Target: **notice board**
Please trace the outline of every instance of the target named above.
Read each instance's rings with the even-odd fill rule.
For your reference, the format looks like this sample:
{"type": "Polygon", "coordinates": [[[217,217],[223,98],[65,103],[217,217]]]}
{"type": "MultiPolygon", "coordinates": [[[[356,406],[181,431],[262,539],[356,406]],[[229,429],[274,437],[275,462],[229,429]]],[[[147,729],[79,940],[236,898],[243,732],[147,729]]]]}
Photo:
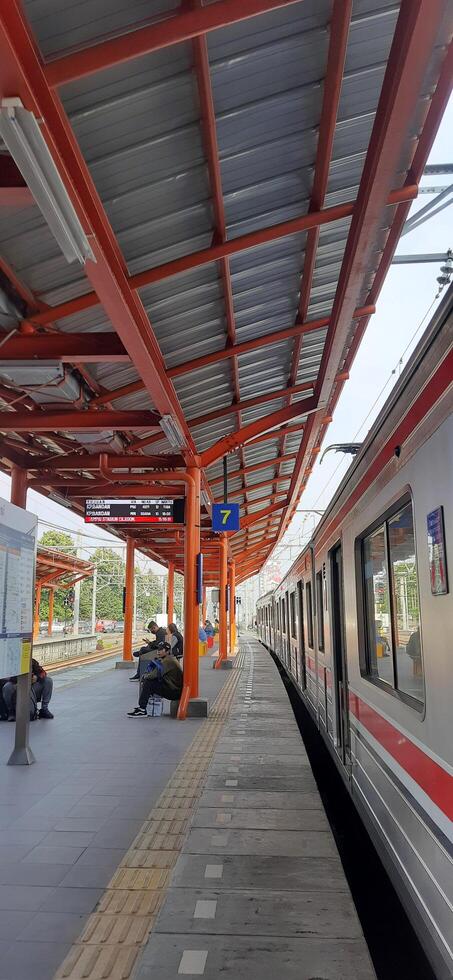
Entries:
{"type": "Polygon", "coordinates": [[[4,678],[12,675],[25,674],[29,670],[33,624],[34,594],[37,520],[36,516],[0,498],[0,677],[4,678]]]}

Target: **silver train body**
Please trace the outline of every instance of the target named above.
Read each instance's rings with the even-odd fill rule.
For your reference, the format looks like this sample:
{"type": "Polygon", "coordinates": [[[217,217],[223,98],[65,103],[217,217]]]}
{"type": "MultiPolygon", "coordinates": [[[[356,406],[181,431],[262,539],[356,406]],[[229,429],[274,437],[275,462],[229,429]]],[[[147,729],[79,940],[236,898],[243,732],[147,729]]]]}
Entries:
{"type": "Polygon", "coordinates": [[[453,977],[453,378],[453,286],[445,297],[311,540],[276,590],[259,598],[257,606],[257,628],[261,641],[274,652],[291,675],[326,744],[373,839],[439,978],[453,977]]]}

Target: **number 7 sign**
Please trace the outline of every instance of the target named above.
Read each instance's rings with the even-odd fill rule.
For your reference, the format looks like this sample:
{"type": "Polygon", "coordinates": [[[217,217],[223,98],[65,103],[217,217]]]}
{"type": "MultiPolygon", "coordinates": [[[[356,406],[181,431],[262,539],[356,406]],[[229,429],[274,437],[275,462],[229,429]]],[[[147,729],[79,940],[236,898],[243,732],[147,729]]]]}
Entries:
{"type": "Polygon", "coordinates": [[[239,504],[226,502],[221,503],[212,504],[212,530],[219,532],[232,532],[240,530],[239,504]]]}

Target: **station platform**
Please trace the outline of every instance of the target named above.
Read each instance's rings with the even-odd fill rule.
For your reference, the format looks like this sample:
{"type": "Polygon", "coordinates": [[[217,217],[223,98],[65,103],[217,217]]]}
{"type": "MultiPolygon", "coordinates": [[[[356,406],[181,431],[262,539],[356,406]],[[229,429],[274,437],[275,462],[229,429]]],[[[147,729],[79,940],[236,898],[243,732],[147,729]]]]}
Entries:
{"type": "MultiPolygon", "coordinates": [[[[277,973],[285,980],[371,980],[375,975],[338,854],[284,686],[269,654],[253,636],[243,636],[233,671],[213,671],[211,657],[200,660],[201,693],[212,702],[209,718],[178,723],[169,718],[130,720],[125,715],[138,693],[124,671],[115,671],[104,662],[84,677],[58,676],[54,722],[32,724],[32,743],[39,762],[29,770],[1,768],[0,893],[0,980],[18,980],[31,975],[37,980],[169,980],[182,975],[241,980],[269,980],[277,973]]],[[[11,741],[6,723],[0,727],[1,760],[6,761],[11,741]]]]}

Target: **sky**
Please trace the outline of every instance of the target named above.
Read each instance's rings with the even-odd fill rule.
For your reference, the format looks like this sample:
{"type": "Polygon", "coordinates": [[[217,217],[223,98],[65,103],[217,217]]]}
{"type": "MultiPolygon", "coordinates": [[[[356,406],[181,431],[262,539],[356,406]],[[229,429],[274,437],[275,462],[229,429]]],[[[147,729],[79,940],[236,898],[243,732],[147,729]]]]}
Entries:
{"type": "MultiPolygon", "coordinates": [[[[398,376],[400,359],[405,351],[402,364],[406,363],[423,330],[416,332],[421,323],[427,324],[435,308],[432,304],[437,290],[438,266],[433,264],[392,266],[380,295],[376,314],[372,317],[335,411],[334,419],[327,432],[323,448],[332,443],[363,440],[389,394],[398,376]]],[[[36,514],[40,520],[39,535],[51,525],[83,536],[79,542],[87,548],[105,544],[123,548],[118,539],[101,529],[87,528],[82,519],[63,507],[33,491],[28,492],[27,509],[36,514]]],[[[351,462],[351,456],[329,453],[321,465],[318,459],[298,507],[308,509],[325,509],[351,462]]],[[[397,253],[440,252],[453,248],[453,205],[401,239],[397,253]]],[[[301,513],[296,515],[272,560],[278,559],[284,571],[296,556],[302,542],[310,537],[316,519],[315,515],[301,513]],[[297,541],[297,546],[289,550],[288,543],[297,541]]],[[[429,160],[430,164],[453,162],[453,97],[442,120],[429,160]]],[[[446,186],[453,178],[448,176],[423,177],[423,184],[431,186],[446,186]]],[[[0,496],[9,501],[10,479],[0,472],[0,496]]],[[[432,198],[421,194],[412,206],[411,216],[432,198]]],[[[157,572],[163,573],[163,567],[150,560],[149,565],[157,572]]]]}

